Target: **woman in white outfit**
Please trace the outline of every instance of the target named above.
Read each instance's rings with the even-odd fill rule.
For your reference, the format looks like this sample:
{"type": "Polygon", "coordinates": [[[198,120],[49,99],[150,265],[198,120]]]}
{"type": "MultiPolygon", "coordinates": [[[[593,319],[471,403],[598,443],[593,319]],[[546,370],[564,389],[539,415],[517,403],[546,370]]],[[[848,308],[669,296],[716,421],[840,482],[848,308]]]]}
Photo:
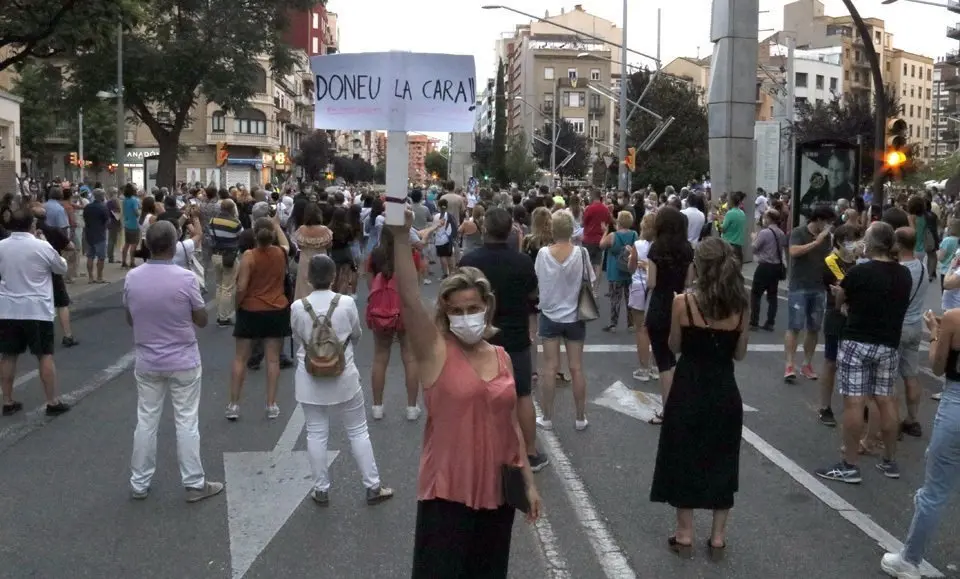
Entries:
{"type": "Polygon", "coordinates": [[[350,438],[352,454],[358,465],[366,492],[367,503],[373,505],[393,497],[393,490],[382,486],[369,436],[359,372],[355,364],[354,350],[362,332],[355,302],[351,297],[334,293],[330,288],[334,280],[337,268],[332,259],[323,253],[311,257],[308,268],[308,278],[315,291],[291,305],[291,323],[293,334],[299,345],[295,378],[295,395],[304,412],[307,435],[307,448],[314,476],[314,486],[310,497],[320,506],[328,506],[330,481],[327,459],[330,416],[338,414],[350,438]],[[310,340],[313,331],[315,314],[322,322],[333,300],[338,294],[340,299],[330,315],[330,322],[338,338],[344,346],[345,368],[341,375],[334,377],[313,377],[306,371],[304,342],[310,340]],[[304,302],[308,302],[313,312],[306,308],[304,302]]]}

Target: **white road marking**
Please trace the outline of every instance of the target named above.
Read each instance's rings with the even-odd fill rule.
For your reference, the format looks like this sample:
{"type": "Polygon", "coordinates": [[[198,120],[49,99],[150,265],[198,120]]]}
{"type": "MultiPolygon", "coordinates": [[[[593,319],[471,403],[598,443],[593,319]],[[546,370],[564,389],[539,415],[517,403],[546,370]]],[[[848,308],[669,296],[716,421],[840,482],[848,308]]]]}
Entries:
{"type": "MultiPolygon", "coordinates": [[[[624,344],[594,345],[589,344],[582,347],[585,353],[636,353],[636,345],[624,344]]],[[[747,352],[766,353],[779,353],[784,351],[784,347],[782,344],[764,343],[748,344],[747,352]]],[[[930,350],[928,344],[921,344],[920,351],[926,351],[930,350]]],[[[824,346],[820,343],[815,350],[818,352],[824,352],[824,346]]],[[[541,344],[538,348],[538,352],[543,352],[543,347],[541,344]]],[[[566,351],[565,347],[561,346],[561,351],[566,351]]]]}
{"type": "MultiPolygon", "coordinates": [[[[592,403],[626,414],[644,422],[649,422],[654,416],[656,412],[662,411],[661,395],[653,393],[632,390],[621,381],[616,381],[611,385],[592,403]]],[[[758,412],[756,408],[743,404],[743,412],[758,412]]]]}
{"type": "Polygon", "coordinates": [[[563,554],[552,527],[546,515],[542,513],[535,524],[531,526],[531,530],[539,546],[547,568],[547,579],[572,579],[567,561],[563,554]]]}
{"type": "MultiPolygon", "coordinates": [[[[293,449],[305,424],[305,418],[299,404],[293,411],[287,424],[274,449],[268,452],[239,452],[223,454],[232,573],[233,579],[241,579],[287,521],[313,487],[313,477],[307,453],[303,451],[294,452],[293,449]]],[[[327,451],[328,466],[333,463],[340,451],[327,451]]]]}
{"type": "MultiPolygon", "coordinates": [[[[748,428],[743,426],[742,438],[762,455],[778,467],[825,504],[872,539],[888,552],[899,552],[903,546],[894,536],[882,528],[869,517],[830,489],[822,482],[748,428]]],[[[643,420],[646,417],[652,417],[653,413],[660,409],[659,401],[632,396],[609,397],[606,392],[593,403],[605,406],[629,416],[643,420]],[[611,401],[619,401],[624,403],[619,406],[611,401]]],[[[944,575],[925,560],[919,568],[924,577],[943,577],[944,575]]]]}
{"type": "MultiPolygon", "coordinates": [[[[626,556],[596,508],[585,486],[564,452],[556,435],[551,431],[541,430],[536,434],[551,458],[551,467],[560,480],[576,515],[588,538],[600,565],[608,579],[635,579],[637,575],[630,565],[626,556]]],[[[537,413],[541,414],[539,406],[535,401],[537,413]]]]}
{"type": "Polygon", "coordinates": [[[38,369],[34,369],[19,376],[15,379],[13,387],[14,391],[18,391],[25,385],[40,375],[38,369]]]}

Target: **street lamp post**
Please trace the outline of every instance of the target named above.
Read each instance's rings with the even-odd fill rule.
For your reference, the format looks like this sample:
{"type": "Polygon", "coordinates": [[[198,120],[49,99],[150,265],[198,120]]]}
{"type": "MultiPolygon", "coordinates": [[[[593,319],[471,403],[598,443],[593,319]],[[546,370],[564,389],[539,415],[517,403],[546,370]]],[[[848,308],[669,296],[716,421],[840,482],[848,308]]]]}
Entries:
{"type": "Polygon", "coordinates": [[[117,109],[117,142],[116,146],[117,154],[117,168],[116,172],[117,176],[117,186],[118,192],[122,192],[125,178],[125,116],[124,95],[123,72],[123,25],[122,20],[118,22],[117,35],[117,85],[116,89],[117,109]]]}
{"type": "Polygon", "coordinates": [[[623,7],[622,43],[623,47],[621,58],[621,76],[619,102],[619,125],[618,154],[619,166],[618,181],[620,190],[629,193],[631,175],[626,163],[627,147],[627,118],[628,82],[629,78],[627,60],[628,60],[625,49],[628,43],[627,33],[628,29],[628,1],[624,0],[623,7]]]}

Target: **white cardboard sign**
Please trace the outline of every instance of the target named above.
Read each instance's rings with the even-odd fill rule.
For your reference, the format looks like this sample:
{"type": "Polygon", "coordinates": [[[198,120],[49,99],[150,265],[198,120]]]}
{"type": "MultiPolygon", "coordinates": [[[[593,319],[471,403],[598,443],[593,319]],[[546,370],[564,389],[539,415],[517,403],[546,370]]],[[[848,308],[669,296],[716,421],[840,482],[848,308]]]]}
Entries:
{"type": "Polygon", "coordinates": [[[400,52],[323,55],[311,57],[311,66],[316,80],[315,128],[329,130],[366,130],[464,132],[473,130],[475,117],[476,77],[474,56],[460,55],[400,52]]]}

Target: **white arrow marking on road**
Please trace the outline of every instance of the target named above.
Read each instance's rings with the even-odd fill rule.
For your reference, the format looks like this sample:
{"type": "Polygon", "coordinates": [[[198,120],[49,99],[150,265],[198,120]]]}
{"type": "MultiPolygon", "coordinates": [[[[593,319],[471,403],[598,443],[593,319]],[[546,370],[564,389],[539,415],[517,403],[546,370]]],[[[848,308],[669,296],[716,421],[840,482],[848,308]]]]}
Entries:
{"type": "MultiPolygon", "coordinates": [[[[616,381],[597,398],[592,403],[606,407],[648,423],[654,416],[656,412],[662,411],[661,395],[631,390],[620,381],[616,381]]],[[[757,409],[744,404],[742,409],[746,412],[757,412],[757,409]]]]}
{"type": "MultiPolygon", "coordinates": [[[[742,427],[742,439],[795,480],[817,498],[876,542],[888,552],[900,552],[903,546],[899,540],[880,526],[867,515],[845,500],[819,480],[747,427],[742,427]]],[[[631,391],[618,380],[593,402],[645,422],[652,418],[655,412],[662,409],[659,395],[631,391]]],[[[923,577],[939,578],[944,576],[941,572],[925,560],[919,567],[923,577]]],[[[744,405],[745,412],[757,410],[744,405]]]]}
{"type": "MultiPolygon", "coordinates": [[[[307,452],[293,450],[305,423],[302,409],[297,406],[273,451],[224,453],[224,460],[232,573],[233,579],[241,579],[257,558],[301,503],[314,485],[307,452]]],[[[340,452],[328,451],[328,467],[340,452]]]]}

